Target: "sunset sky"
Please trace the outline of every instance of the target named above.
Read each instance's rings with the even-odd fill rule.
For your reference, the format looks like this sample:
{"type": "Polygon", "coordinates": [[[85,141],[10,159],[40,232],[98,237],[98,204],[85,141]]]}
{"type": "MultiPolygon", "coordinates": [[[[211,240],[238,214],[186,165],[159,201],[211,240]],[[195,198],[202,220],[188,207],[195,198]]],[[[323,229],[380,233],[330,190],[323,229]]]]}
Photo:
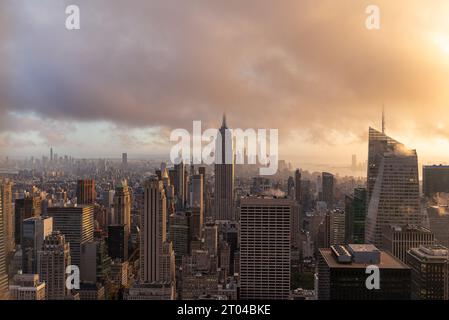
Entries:
{"type": "Polygon", "coordinates": [[[368,126],[381,127],[381,105],[385,104],[388,134],[418,151],[420,164],[449,163],[449,1],[445,0],[303,0],[228,0],[224,1],[194,0],[38,0],[2,0],[0,7],[0,151],[9,157],[40,156],[52,146],[59,155],[68,154],[78,157],[119,157],[122,152],[128,152],[130,158],[155,154],[168,154],[169,132],[174,128],[192,129],[192,120],[203,120],[204,128],[217,127],[226,111],[229,126],[243,128],[279,128],[280,157],[306,167],[313,164],[338,165],[350,164],[352,153],[361,161],[366,160],[368,126]],[[65,30],[65,6],[76,3],[81,8],[81,31],[65,30]],[[381,11],[381,30],[369,30],[365,28],[366,6],[377,4],[381,11]]]}

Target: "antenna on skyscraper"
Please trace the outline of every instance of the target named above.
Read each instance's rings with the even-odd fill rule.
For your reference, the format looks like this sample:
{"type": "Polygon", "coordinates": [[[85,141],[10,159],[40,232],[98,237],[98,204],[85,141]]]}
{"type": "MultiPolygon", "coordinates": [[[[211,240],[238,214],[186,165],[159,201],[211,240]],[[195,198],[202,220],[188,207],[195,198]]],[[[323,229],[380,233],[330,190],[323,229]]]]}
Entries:
{"type": "Polygon", "coordinates": [[[223,114],[222,127],[227,128],[226,118],[226,114],[224,112],[223,114]]]}
{"type": "Polygon", "coordinates": [[[386,130],[385,125],[385,106],[383,103],[382,110],[382,133],[385,134],[385,128],[386,130]]]}

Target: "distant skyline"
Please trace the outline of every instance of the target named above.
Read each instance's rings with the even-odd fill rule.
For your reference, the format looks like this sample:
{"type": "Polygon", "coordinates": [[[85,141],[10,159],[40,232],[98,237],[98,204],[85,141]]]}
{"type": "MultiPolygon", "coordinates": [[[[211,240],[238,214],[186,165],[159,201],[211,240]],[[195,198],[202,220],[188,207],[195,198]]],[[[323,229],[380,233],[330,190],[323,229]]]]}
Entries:
{"type": "Polygon", "coordinates": [[[79,158],[118,157],[125,151],[132,157],[169,154],[169,132],[176,127],[191,130],[193,120],[202,120],[205,126],[219,128],[222,112],[227,112],[229,126],[244,128],[279,128],[280,158],[305,168],[320,165],[339,167],[350,164],[353,153],[361,163],[367,159],[368,126],[381,130],[381,110],[385,103],[387,134],[417,150],[420,165],[449,163],[449,96],[447,75],[449,71],[449,2],[445,0],[375,1],[381,11],[381,29],[370,31],[365,28],[365,8],[371,2],[347,0],[335,1],[259,0],[215,2],[191,1],[134,0],[132,5],[118,0],[76,1],[81,9],[81,31],[67,31],[64,27],[64,8],[70,1],[49,0],[35,1],[18,0],[0,3],[0,59],[5,62],[0,65],[0,156],[19,157],[40,156],[48,153],[51,146],[58,155],[69,154],[79,158]]]}

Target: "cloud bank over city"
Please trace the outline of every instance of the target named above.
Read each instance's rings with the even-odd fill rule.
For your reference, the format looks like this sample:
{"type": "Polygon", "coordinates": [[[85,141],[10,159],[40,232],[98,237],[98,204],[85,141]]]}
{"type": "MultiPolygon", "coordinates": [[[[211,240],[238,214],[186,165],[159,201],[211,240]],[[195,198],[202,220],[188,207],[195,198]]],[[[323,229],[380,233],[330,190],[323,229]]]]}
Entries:
{"type": "MultiPolygon", "coordinates": [[[[449,97],[447,74],[449,70],[449,3],[444,0],[375,1],[381,11],[381,29],[369,31],[365,27],[367,1],[342,0],[304,1],[291,0],[205,1],[83,0],[71,1],[43,0],[34,2],[19,0],[1,2],[0,83],[0,147],[12,154],[25,154],[27,150],[44,150],[50,145],[77,152],[77,147],[86,154],[97,149],[107,155],[126,147],[143,154],[164,150],[164,140],[172,128],[191,128],[192,120],[202,120],[205,126],[218,126],[223,112],[227,113],[230,126],[244,128],[280,128],[281,154],[305,161],[309,157],[329,162],[327,152],[336,152],[348,157],[350,150],[365,157],[367,126],[380,126],[381,105],[386,104],[388,133],[417,148],[424,158],[434,156],[427,144],[443,148],[449,146],[448,137],[449,120],[447,108],[449,97]],[[81,8],[81,31],[67,31],[64,26],[66,5],[76,3],[81,8]]],[[[449,161],[449,154],[444,154],[434,161],[449,161]]]]}

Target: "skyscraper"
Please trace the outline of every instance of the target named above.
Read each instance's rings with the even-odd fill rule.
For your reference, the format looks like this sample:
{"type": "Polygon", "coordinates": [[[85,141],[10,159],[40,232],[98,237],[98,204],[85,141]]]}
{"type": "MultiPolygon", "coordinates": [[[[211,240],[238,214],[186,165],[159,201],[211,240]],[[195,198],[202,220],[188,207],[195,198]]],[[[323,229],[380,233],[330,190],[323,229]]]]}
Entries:
{"type": "Polygon", "coordinates": [[[201,239],[202,235],[202,230],[204,218],[204,197],[203,199],[204,193],[204,179],[202,174],[192,175],[191,186],[191,195],[190,206],[192,214],[191,217],[191,233],[192,239],[194,238],[201,239]]]}
{"type": "Polygon", "coordinates": [[[21,244],[22,250],[22,272],[28,274],[36,274],[38,270],[38,252],[42,247],[45,238],[52,233],[53,221],[52,217],[31,217],[23,221],[22,228],[21,244]]]}
{"type": "Polygon", "coordinates": [[[46,300],[45,291],[45,283],[39,279],[39,274],[16,274],[13,279],[13,284],[9,286],[10,295],[12,300],[46,300]]]}
{"type": "Polygon", "coordinates": [[[2,199],[3,223],[4,232],[5,236],[5,249],[7,255],[14,250],[15,245],[14,234],[14,217],[12,195],[12,181],[2,181],[0,184],[0,191],[2,199]]]}
{"type": "Polygon", "coordinates": [[[427,213],[428,225],[435,237],[436,243],[446,247],[447,249],[449,246],[449,211],[447,206],[431,206],[427,208],[427,213]]]}
{"type": "Polygon", "coordinates": [[[240,237],[241,241],[240,256],[241,298],[245,300],[250,299],[288,299],[290,294],[291,250],[290,225],[293,205],[293,201],[288,199],[252,198],[242,198],[241,203],[241,214],[240,237]]]}
{"type": "Polygon", "coordinates": [[[123,262],[128,259],[128,243],[129,235],[127,235],[127,229],[125,225],[108,225],[108,255],[113,259],[119,259],[123,262]]]}
{"type": "Polygon", "coordinates": [[[411,270],[407,265],[386,252],[379,250],[374,245],[360,244],[351,244],[346,246],[338,245],[327,248],[319,249],[318,264],[318,300],[325,300],[410,300],[410,288],[411,270]],[[378,266],[380,273],[380,289],[368,289],[366,285],[367,276],[367,267],[371,265],[378,266]]]}
{"type": "Polygon", "coordinates": [[[106,242],[105,242],[104,238],[96,238],[94,241],[83,243],[81,247],[81,265],[80,269],[81,275],[81,281],[87,283],[91,283],[93,284],[98,283],[105,284],[105,282],[109,277],[111,266],[111,259],[108,255],[106,242]]]}
{"type": "Polygon", "coordinates": [[[15,216],[14,220],[15,226],[15,233],[14,231],[15,239],[15,244],[21,244],[22,227],[22,223],[25,219],[33,217],[40,216],[41,214],[41,198],[31,193],[27,193],[24,198],[15,200],[15,216]]]}
{"type": "Polygon", "coordinates": [[[213,222],[207,222],[204,227],[204,246],[206,250],[208,250],[209,254],[214,256],[217,255],[218,245],[218,225],[213,222]]]}
{"type": "Polygon", "coordinates": [[[398,224],[402,225],[409,224],[419,225],[423,221],[420,214],[419,195],[418,162],[416,150],[407,149],[404,145],[394,140],[382,133],[370,128],[369,133],[368,178],[368,208],[365,232],[365,238],[367,242],[380,246],[382,241],[382,231],[383,227],[389,224],[398,224]]]}
{"type": "Polygon", "coordinates": [[[307,212],[312,209],[312,202],[311,185],[311,181],[309,180],[302,180],[301,183],[301,207],[303,212],[307,212]]]}
{"type": "Polygon", "coordinates": [[[228,128],[226,122],[226,117],[223,115],[223,121],[217,139],[215,154],[215,180],[214,197],[215,209],[213,214],[214,220],[235,220],[234,205],[234,151],[232,138],[232,134],[228,128]]]}
{"type": "Polygon", "coordinates": [[[188,254],[189,250],[189,245],[190,241],[189,236],[189,220],[187,215],[183,212],[177,212],[169,216],[170,222],[170,240],[173,244],[173,249],[175,253],[176,264],[180,265],[182,261],[182,257],[188,254]]]}
{"type": "Polygon", "coordinates": [[[180,164],[175,164],[174,167],[174,185],[176,201],[176,207],[178,210],[182,210],[184,208],[186,200],[186,196],[185,192],[186,188],[185,184],[186,182],[186,171],[185,166],[183,162],[178,163],[180,164]]]}
{"type": "Polygon", "coordinates": [[[317,240],[317,248],[327,248],[332,245],[345,244],[345,214],[343,211],[336,209],[337,210],[328,211],[323,217],[317,216],[321,221],[316,234],[317,240]]]}
{"type": "Polygon", "coordinates": [[[287,196],[292,199],[295,199],[295,182],[293,177],[291,176],[290,175],[287,181],[287,196]]]}
{"type": "Polygon", "coordinates": [[[145,181],[144,200],[144,209],[141,218],[141,224],[140,267],[140,274],[141,282],[149,282],[162,281],[161,270],[161,256],[163,252],[163,244],[166,240],[166,218],[166,200],[162,182],[155,177],[145,181]]]}
{"type": "Polygon", "coordinates": [[[322,176],[322,201],[326,202],[328,210],[329,209],[333,209],[334,203],[334,176],[331,174],[323,171],[322,176]]]}
{"type": "Polygon", "coordinates": [[[300,203],[301,201],[301,173],[298,168],[295,172],[295,199],[297,203],[300,203]]]}
{"type": "Polygon", "coordinates": [[[433,165],[431,166],[423,166],[423,191],[424,195],[428,197],[432,196],[436,193],[440,192],[449,193],[449,166],[437,165],[433,165]]]}
{"type": "Polygon", "coordinates": [[[92,179],[85,179],[83,180],[78,180],[77,183],[77,203],[81,205],[87,205],[94,204],[95,198],[96,200],[95,181],[92,179]]]}
{"type": "Polygon", "coordinates": [[[70,247],[66,241],[64,235],[57,231],[56,231],[46,237],[41,248],[38,252],[38,272],[41,279],[45,283],[46,295],[47,300],[62,300],[67,296],[66,281],[66,268],[71,264],[70,247]]]}
{"type": "Polygon", "coordinates": [[[449,294],[449,263],[448,248],[441,246],[434,246],[430,245],[410,249],[407,254],[407,263],[411,269],[411,285],[412,299],[419,300],[448,300],[449,294]]]}
{"type": "Polygon", "coordinates": [[[407,259],[407,252],[413,248],[418,248],[423,245],[426,246],[431,246],[435,244],[434,234],[429,230],[421,226],[407,225],[387,225],[382,231],[382,249],[390,253],[405,263],[407,259]]]}
{"type": "Polygon", "coordinates": [[[128,183],[125,179],[119,183],[115,189],[114,200],[114,212],[116,220],[117,220],[117,224],[125,225],[129,232],[131,221],[131,195],[129,191],[128,183]]]}
{"type": "Polygon", "coordinates": [[[365,243],[365,225],[367,205],[366,200],[367,195],[366,188],[356,188],[353,195],[346,195],[345,200],[345,212],[346,216],[345,223],[346,223],[345,230],[345,235],[346,243],[362,244],[365,243]]]}
{"type": "Polygon", "coordinates": [[[53,218],[53,230],[58,231],[65,235],[65,240],[70,243],[71,257],[72,264],[79,267],[81,263],[81,248],[82,244],[93,241],[94,225],[94,205],[80,205],[82,206],[62,207],[52,207],[48,208],[48,215],[53,218]]]}
{"type": "Polygon", "coordinates": [[[130,234],[131,222],[131,197],[128,185],[126,180],[122,180],[116,187],[114,198],[114,213],[116,221],[116,224],[125,226],[128,235],[130,234]]]}
{"type": "Polygon", "coordinates": [[[3,217],[2,192],[0,192],[0,300],[6,299],[8,292],[8,278],[6,266],[6,254],[5,237],[3,221],[4,221],[3,217]]]}

